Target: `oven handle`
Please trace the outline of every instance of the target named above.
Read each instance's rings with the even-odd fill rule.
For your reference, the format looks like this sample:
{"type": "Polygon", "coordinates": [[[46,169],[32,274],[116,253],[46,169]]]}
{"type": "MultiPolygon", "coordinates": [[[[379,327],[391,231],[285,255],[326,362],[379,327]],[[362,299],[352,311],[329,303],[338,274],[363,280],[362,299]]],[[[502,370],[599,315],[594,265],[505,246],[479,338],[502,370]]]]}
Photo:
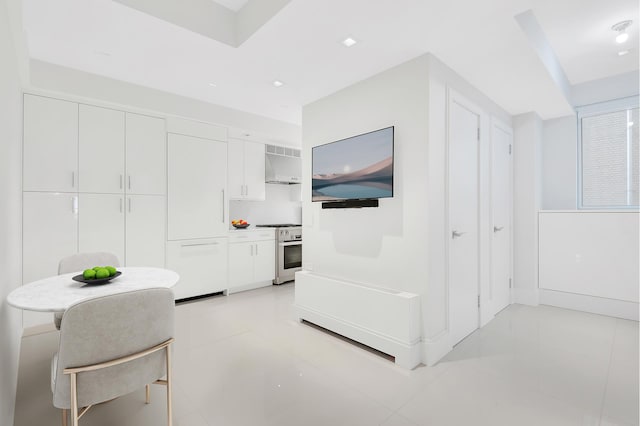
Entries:
{"type": "Polygon", "coordinates": [[[293,241],[289,242],[282,242],[278,243],[279,246],[283,246],[284,247],[288,246],[301,245],[302,243],[302,241],[293,241]]]}

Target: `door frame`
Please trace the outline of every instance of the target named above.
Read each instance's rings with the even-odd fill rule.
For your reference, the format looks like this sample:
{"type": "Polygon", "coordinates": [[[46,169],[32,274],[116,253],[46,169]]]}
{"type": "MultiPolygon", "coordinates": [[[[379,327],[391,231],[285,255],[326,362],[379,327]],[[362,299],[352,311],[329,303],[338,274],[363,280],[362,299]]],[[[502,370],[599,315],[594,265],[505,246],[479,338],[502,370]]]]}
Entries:
{"type": "MultiPolygon", "coordinates": [[[[446,90],[446,117],[445,140],[446,151],[445,196],[445,220],[446,226],[444,227],[445,237],[445,257],[446,261],[445,272],[446,298],[446,328],[451,348],[459,342],[451,342],[451,318],[452,306],[450,286],[451,284],[451,252],[452,248],[451,241],[451,231],[450,188],[451,175],[450,152],[450,126],[451,106],[454,102],[478,116],[478,126],[479,136],[477,142],[478,146],[477,165],[477,215],[476,219],[478,235],[477,240],[477,262],[478,266],[477,279],[477,292],[478,296],[482,301],[481,286],[481,272],[482,268],[480,250],[481,252],[481,188],[481,167],[482,127],[484,111],[482,109],[447,85],[446,90]]],[[[476,331],[481,325],[481,306],[478,310],[476,331]]]]}
{"type": "MultiPolygon", "coordinates": [[[[495,137],[495,131],[499,130],[508,134],[510,138],[510,145],[511,147],[509,165],[509,209],[508,213],[509,231],[509,242],[510,246],[509,255],[509,273],[511,284],[509,291],[509,305],[513,303],[514,296],[513,287],[513,256],[514,252],[513,225],[513,203],[514,197],[513,190],[514,186],[513,177],[513,149],[514,141],[513,128],[497,118],[492,116],[491,118],[490,159],[490,202],[490,218],[493,226],[494,211],[493,206],[494,195],[493,190],[493,165],[493,153],[495,137]]],[[[490,280],[489,285],[491,290],[493,290],[493,238],[491,238],[489,243],[490,247],[489,260],[490,280]]],[[[494,306],[492,300],[490,316],[494,316],[500,311],[494,306]]]]}

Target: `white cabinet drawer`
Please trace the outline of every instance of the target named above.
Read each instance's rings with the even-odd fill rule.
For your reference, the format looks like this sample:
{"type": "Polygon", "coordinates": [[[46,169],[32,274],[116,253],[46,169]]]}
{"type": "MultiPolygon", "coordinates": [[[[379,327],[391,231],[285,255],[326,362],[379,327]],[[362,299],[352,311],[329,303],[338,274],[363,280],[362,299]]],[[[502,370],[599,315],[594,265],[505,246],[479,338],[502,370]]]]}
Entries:
{"type": "Polygon", "coordinates": [[[275,239],[275,229],[257,230],[239,230],[233,230],[229,232],[229,243],[251,242],[273,240],[275,239]]]}
{"type": "Polygon", "coordinates": [[[228,247],[226,238],[171,241],[167,243],[167,268],[175,271],[180,275],[180,279],[174,290],[176,299],[181,299],[209,294],[223,291],[228,288],[227,279],[227,271],[228,247]]]}

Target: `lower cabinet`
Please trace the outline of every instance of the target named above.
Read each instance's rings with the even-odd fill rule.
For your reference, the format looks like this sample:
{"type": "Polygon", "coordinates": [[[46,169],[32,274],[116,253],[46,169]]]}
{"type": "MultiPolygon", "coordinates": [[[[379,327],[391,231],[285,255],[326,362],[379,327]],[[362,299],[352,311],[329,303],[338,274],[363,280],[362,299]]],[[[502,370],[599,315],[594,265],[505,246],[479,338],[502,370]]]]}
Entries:
{"type": "MultiPolygon", "coordinates": [[[[58,274],[58,262],[63,258],[81,252],[90,252],[101,251],[113,253],[118,257],[121,266],[140,266],[165,267],[166,215],[166,198],[161,196],[106,194],[35,192],[23,192],[23,284],[58,274]]],[[[24,311],[23,327],[28,327],[52,322],[53,315],[24,311]]]]}
{"type": "Polygon", "coordinates": [[[126,220],[125,265],[130,266],[139,266],[165,268],[165,264],[166,218],[166,197],[157,195],[128,195],[125,200],[126,220]]]}
{"type": "Polygon", "coordinates": [[[273,230],[264,231],[232,231],[229,241],[229,293],[270,285],[275,276],[275,234],[273,230]]]}
{"type": "Polygon", "coordinates": [[[173,241],[167,242],[167,268],[175,271],[181,276],[177,285],[173,288],[176,299],[182,299],[210,294],[227,290],[227,270],[228,250],[227,238],[214,238],[210,239],[204,239],[173,241]]]}
{"type": "Polygon", "coordinates": [[[124,196],[115,194],[83,194],[79,195],[80,214],[79,219],[79,236],[78,245],[80,253],[93,252],[108,252],[116,255],[122,266],[125,262],[125,219],[124,196]]]}

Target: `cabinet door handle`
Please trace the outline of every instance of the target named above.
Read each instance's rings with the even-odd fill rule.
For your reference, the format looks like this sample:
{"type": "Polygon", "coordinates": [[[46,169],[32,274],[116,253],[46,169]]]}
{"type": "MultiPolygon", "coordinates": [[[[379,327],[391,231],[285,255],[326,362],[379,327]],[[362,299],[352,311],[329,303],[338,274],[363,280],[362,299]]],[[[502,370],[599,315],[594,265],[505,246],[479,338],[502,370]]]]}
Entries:
{"type": "Polygon", "coordinates": [[[73,197],[72,198],[72,213],[74,214],[78,214],[78,198],[79,197],[75,196],[73,197]]]}
{"type": "Polygon", "coordinates": [[[75,188],[75,172],[72,171],[72,188],[75,188]]]}
{"type": "Polygon", "coordinates": [[[226,222],[225,221],[225,192],[223,188],[221,192],[222,196],[222,223],[226,222]]]}
{"type": "Polygon", "coordinates": [[[131,187],[131,175],[128,175],[128,188],[130,191],[131,187]]]}
{"type": "Polygon", "coordinates": [[[123,200],[121,197],[119,200],[119,205],[120,213],[124,212],[123,211],[123,200]]]}
{"type": "Polygon", "coordinates": [[[500,227],[494,226],[493,231],[494,233],[497,232],[501,231],[504,227],[500,227]]]}
{"type": "Polygon", "coordinates": [[[245,185],[245,196],[249,197],[248,196],[249,194],[248,185],[245,185]]]}
{"type": "Polygon", "coordinates": [[[128,198],[128,212],[131,213],[132,209],[132,203],[131,198],[128,198]]]}
{"type": "Polygon", "coordinates": [[[467,232],[458,232],[457,230],[453,230],[452,233],[452,239],[454,239],[460,237],[467,232]]]}
{"type": "Polygon", "coordinates": [[[254,251],[253,248],[254,248],[253,244],[251,245],[250,246],[250,255],[252,256],[254,255],[254,251]]]}
{"type": "Polygon", "coordinates": [[[120,179],[119,184],[120,189],[123,189],[123,175],[121,174],[119,175],[120,179]]]}
{"type": "Polygon", "coordinates": [[[216,242],[211,242],[207,243],[197,243],[185,244],[181,244],[181,247],[189,247],[202,246],[217,245],[220,243],[216,242]]]}
{"type": "Polygon", "coordinates": [[[255,253],[257,257],[258,255],[258,244],[255,244],[255,253]]]}

